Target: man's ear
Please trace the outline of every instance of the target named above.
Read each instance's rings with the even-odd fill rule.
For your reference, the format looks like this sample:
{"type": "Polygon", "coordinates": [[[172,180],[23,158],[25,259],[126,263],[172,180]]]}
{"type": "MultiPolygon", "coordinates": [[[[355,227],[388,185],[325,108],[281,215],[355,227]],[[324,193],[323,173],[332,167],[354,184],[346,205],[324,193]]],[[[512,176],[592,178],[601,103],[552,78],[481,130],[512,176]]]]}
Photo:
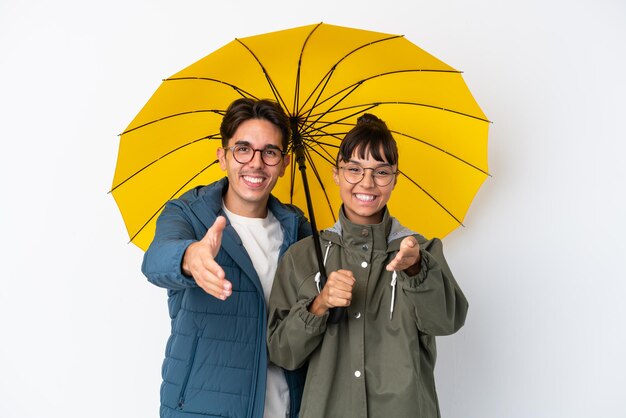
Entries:
{"type": "Polygon", "coordinates": [[[332,169],[333,175],[333,179],[337,186],[338,184],[339,186],[339,182],[338,171],[337,167],[333,167],[332,169]]]}
{"type": "Polygon", "coordinates": [[[216,155],[220,165],[220,168],[224,171],[226,171],[226,154],[225,156],[226,151],[224,148],[220,147],[216,149],[216,155]]]}

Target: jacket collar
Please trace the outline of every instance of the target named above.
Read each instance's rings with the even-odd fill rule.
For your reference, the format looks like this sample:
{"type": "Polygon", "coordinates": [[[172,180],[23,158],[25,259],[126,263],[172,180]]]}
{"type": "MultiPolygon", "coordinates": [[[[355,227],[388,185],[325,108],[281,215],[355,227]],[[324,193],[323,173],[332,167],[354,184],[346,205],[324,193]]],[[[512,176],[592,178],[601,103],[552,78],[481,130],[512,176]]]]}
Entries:
{"type": "Polygon", "coordinates": [[[338,244],[343,242],[350,245],[359,244],[364,238],[368,237],[368,241],[372,239],[374,244],[379,250],[395,251],[399,250],[401,239],[410,235],[416,235],[416,233],[402,226],[397,219],[390,215],[387,207],[385,207],[382,221],[378,224],[361,225],[353,223],[346,217],[342,206],[339,212],[339,220],[330,228],[323,232],[323,238],[338,244]]]}
{"type": "MultiPolygon", "coordinates": [[[[207,229],[212,226],[217,216],[221,215],[225,216],[222,207],[223,197],[229,186],[228,177],[223,178],[207,186],[201,187],[194,190],[192,199],[189,204],[193,213],[207,229]]],[[[284,240],[280,250],[281,256],[287,248],[298,240],[298,235],[301,213],[283,204],[274,196],[270,195],[268,201],[268,208],[281,224],[284,235],[284,240]]],[[[232,227],[227,217],[227,223],[224,233],[225,232],[236,245],[242,245],[240,237],[232,227]]]]}

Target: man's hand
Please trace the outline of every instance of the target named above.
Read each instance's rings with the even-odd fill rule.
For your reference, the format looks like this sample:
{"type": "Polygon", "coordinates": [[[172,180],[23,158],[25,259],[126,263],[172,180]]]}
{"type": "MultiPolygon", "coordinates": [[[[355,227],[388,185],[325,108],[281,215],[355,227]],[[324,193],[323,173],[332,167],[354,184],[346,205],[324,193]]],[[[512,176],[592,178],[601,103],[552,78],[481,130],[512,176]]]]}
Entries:
{"type": "Polygon", "coordinates": [[[223,216],[219,216],[208,230],[202,240],[191,244],[186,250],[182,262],[182,269],[185,274],[194,278],[198,286],[206,292],[219,299],[224,300],[232,294],[232,285],[229,281],[225,279],[225,273],[221,266],[216,263],[214,259],[220,249],[222,236],[223,231],[226,225],[226,220],[223,216]]]}
{"type": "Polygon", "coordinates": [[[330,308],[339,307],[346,307],[350,305],[352,297],[352,291],[355,281],[353,273],[347,270],[339,270],[330,273],[326,283],[319,294],[318,294],[309,307],[309,311],[315,315],[320,316],[326,313],[330,308]]]}
{"type": "Polygon", "coordinates": [[[420,255],[420,248],[415,238],[409,235],[402,240],[399,251],[395,257],[386,267],[386,271],[398,271],[407,270],[407,274],[411,276],[417,274],[419,270],[421,256],[420,255]]]}

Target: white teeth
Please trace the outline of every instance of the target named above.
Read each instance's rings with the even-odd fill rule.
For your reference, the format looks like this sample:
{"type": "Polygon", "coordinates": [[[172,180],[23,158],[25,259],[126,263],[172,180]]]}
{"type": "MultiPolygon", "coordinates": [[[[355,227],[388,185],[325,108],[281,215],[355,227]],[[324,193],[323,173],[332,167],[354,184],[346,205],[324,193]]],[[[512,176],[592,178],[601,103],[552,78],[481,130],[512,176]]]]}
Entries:
{"type": "Polygon", "coordinates": [[[263,180],[264,179],[259,177],[255,177],[243,176],[244,180],[248,182],[258,184],[262,182],[263,180]]]}
{"type": "Polygon", "coordinates": [[[358,200],[365,201],[373,201],[375,198],[375,196],[362,194],[355,194],[355,196],[358,200]]]}

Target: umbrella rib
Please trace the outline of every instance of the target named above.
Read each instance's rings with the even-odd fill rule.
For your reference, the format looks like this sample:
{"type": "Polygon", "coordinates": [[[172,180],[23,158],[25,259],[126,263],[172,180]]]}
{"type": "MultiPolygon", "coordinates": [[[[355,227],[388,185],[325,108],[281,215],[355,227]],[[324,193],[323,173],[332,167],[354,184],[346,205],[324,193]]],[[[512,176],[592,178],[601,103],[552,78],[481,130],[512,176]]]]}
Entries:
{"type": "Polygon", "coordinates": [[[315,138],[321,138],[329,136],[341,141],[344,136],[348,133],[348,131],[336,133],[330,134],[332,133],[326,133],[322,131],[323,132],[317,133],[309,133],[308,132],[307,137],[309,141],[313,141],[320,144],[325,145],[332,145],[332,144],[319,141],[316,139],[312,139],[315,138]]]}
{"type": "Polygon", "coordinates": [[[321,127],[307,126],[306,130],[301,134],[305,141],[303,141],[306,147],[312,151],[317,153],[332,165],[334,165],[334,156],[328,151],[323,146],[331,147],[335,149],[339,149],[339,145],[326,142],[322,142],[316,139],[310,139],[316,137],[320,137],[335,138],[338,142],[342,142],[342,136],[346,134],[346,132],[338,133],[332,133],[324,131],[321,127]],[[319,145],[326,153],[329,158],[322,156],[321,153],[317,152],[311,144],[319,145]],[[317,131],[318,133],[313,134],[311,131],[317,131]]]}
{"type": "Polygon", "coordinates": [[[397,172],[407,179],[417,187],[433,201],[440,207],[451,217],[460,225],[464,227],[465,225],[454,215],[441,203],[425,189],[419,184],[400,170],[397,172]]]}
{"type": "MultiPolygon", "coordinates": [[[[445,154],[490,177],[492,177],[490,173],[462,158],[442,148],[417,137],[399,131],[391,130],[392,134],[397,134],[414,140],[445,154]]],[[[334,137],[341,141],[341,137],[338,135],[345,135],[347,132],[333,134],[327,133],[321,129],[325,128],[323,127],[339,124],[350,126],[354,126],[354,124],[344,123],[340,122],[347,118],[343,118],[336,121],[330,122],[324,122],[325,124],[321,127],[309,127],[309,129],[318,131],[321,133],[314,134],[309,132],[305,135],[308,137],[313,137],[317,136],[326,137],[334,137]]],[[[323,144],[331,146],[335,145],[320,142],[316,140],[315,142],[319,144],[323,144]]],[[[347,116],[352,118],[353,115],[347,116]]]]}
{"type": "Polygon", "coordinates": [[[154,218],[158,215],[160,211],[164,208],[168,201],[172,199],[191,182],[205,171],[220,161],[216,159],[216,160],[211,163],[205,167],[193,176],[187,181],[175,192],[167,199],[165,203],[158,208],[150,217],[138,231],[131,237],[129,242],[132,242],[154,218]]]}
{"type": "Polygon", "coordinates": [[[416,141],[421,143],[443,153],[476,170],[490,177],[491,177],[491,174],[485,171],[477,166],[462,158],[440,147],[419,138],[397,131],[391,130],[392,134],[397,134],[416,141]]]}
{"type": "MultiPolygon", "coordinates": [[[[402,131],[391,130],[392,134],[397,134],[405,137],[414,140],[445,154],[490,177],[492,177],[490,173],[462,158],[446,150],[427,141],[411,135],[401,132],[402,131]]],[[[328,126],[335,124],[341,124],[343,120],[347,118],[343,118],[336,121],[330,122],[326,122],[322,127],[316,128],[310,128],[312,129],[321,130],[320,136],[330,136],[337,137],[338,134],[330,135],[332,134],[326,134],[322,131],[323,127],[328,126]]],[[[355,126],[352,124],[345,123],[345,125],[350,126],[355,126]]],[[[308,134],[308,136],[313,136],[313,134],[308,134]]],[[[353,115],[347,116],[352,117],[353,115]]]]}
{"type": "MultiPolygon", "coordinates": [[[[317,145],[322,145],[331,147],[335,148],[339,148],[339,145],[329,143],[311,139],[309,139],[305,142],[313,142],[317,145]]],[[[333,137],[337,139],[339,141],[341,141],[341,136],[338,135],[340,134],[333,134],[327,133],[329,134],[319,133],[321,134],[312,135],[308,135],[310,138],[319,136],[320,137],[333,137]]],[[[341,135],[346,136],[344,135],[348,132],[342,132],[341,135]]]]}
{"type": "Polygon", "coordinates": [[[295,87],[294,98],[293,102],[294,106],[292,110],[292,115],[296,115],[299,108],[299,97],[301,77],[301,70],[303,53],[305,48],[314,32],[323,24],[320,22],[310,31],[305,40],[300,51],[300,53],[297,68],[295,87]]]}
{"type": "MultiPolygon", "coordinates": [[[[349,95],[350,94],[364,83],[373,79],[390,75],[401,73],[407,73],[411,72],[422,73],[428,73],[432,72],[437,73],[458,73],[457,71],[445,70],[417,69],[404,69],[402,70],[397,70],[373,75],[369,77],[360,80],[352,84],[347,86],[326,98],[323,101],[314,103],[313,108],[317,106],[321,105],[346,91],[347,90],[351,90],[346,94],[349,95]]],[[[346,96],[345,96],[340,99],[344,100],[346,96]]]]}
{"type": "MultiPolygon", "coordinates": [[[[318,134],[314,134],[307,132],[302,134],[303,138],[306,138],[305,145],[311,149],[314,148],[309,144],[313,143],[316,145],[323,145],[339,149],[339,145],[329,143],[320,141],[316,139],[310,139],[317,136],[322,137],[335,138],[338,142],[342,142],[342,136],[338,134],[329,133],[322,130],[322,128],[310,128],[320,132],[318,134]]],[[[327,154],[331,157],[333,156],[330,153],[327,154]]],[[[341,133],[341,135],[345,135],[347,133],[341,133]]]]}
{"type": "Polygon", "coordinates": [[[218,79],[207,77],[192,77],[188,76],[186,77],[171,77],[164,80],[162,82],[173,81],[190,81],[188,80],[194,81],[198,80],[203,81],[209,81],[218,83],[226,85],[230,87],[238,93],[243,97],[248,97],[253,98],[258,100],[258,97],[251,93],[235,85],[218,79]]]}
{"type": "MultiPolygon", "coordinates": [[[[320,152],[309,145],[307,145],[308,150],[315,153],[321,158],[331,165],[331,166],[335,166],[335,161],[331,158],[333,157],[328,150],[324,149],[326,156],[324,155],[320,152]]],[[[330,144],[325,144],[328,146],[339,149],[339,146],[332,145],[330,144]]],[[[322,148],[323,150],[323,147],[319,147],[322,148]]]]}
{"type": "Polygon", "coordinates": [[[180,146],[174,149],[169,151],[146,165],[128,177],[118,184],[113,187],[109,192],[110,193],[114,191],[121,186],[143,171],[147,169],[154,164],[165,158],[170,155],[186,147],[194,144],[200,141],[207,140],[211,140],[221,138],[218,133],[211,135],[196,139],[180,146]]]}
{"type": "MultiPolygon", "coordinates": [[[[444,111],[488,123],[492,123],[490,120],[477,116],[456,110],[434,105],[423,103],[400,101],[379,101],[381,102],[363,103],[349,106],[337,109],[331,108],[319,115],[323,116],[332,112],[342,111],[356,108],[365,107],[369,107],[362,111],[355,113],[357,114],[378,106],[385,105],[407,105],[431,108],[432,109],[444,111]]],[[[345,118],[339,119],[344,120],[345,118]]]]}
{"type": "MultiPolygon", "coordinates": [[[[315,105],[319,106],[341,94],[349,90],[345,95],[340,98],[329,110],[333,108],[344,100],[358,88],[367,82],[377,78],[396,74],[416,72],[419,73],[431,73],[454,74],[461,74],[461,72],[454,70],[434,70],[412,69],[405,70],[392,71],[375,75],[361,80],[349,86],[347,86],[315,105]]],[[[489,122],[490,121],[481,117],[445,108],[438,106],[422,104],[422,106],[427,106],[460,114],[466,116],[489,122]]],[[[407,102],[377,102],[380,103],[404,103],[413,104],[407,102]]]]}
{"type": "Polygon", "coordinates": [[[328,126],[339,123],[354,116],[367,112],[367,111],[376,107],[380,104],[374,103],[360,105],[356,105],[338,109],[333,110],[347,95],[336,103],[330,108],[318,115],[317,119],[314,122],[308,123],[307,128],[312,129],[320,130],[328,126]],[[358,111],[336,120],[331,122],[324,123],[321,127],[313,128],[313,125],[320,122],[321,118],[332,112],[336,111],[340,111],[347,110],[355,108],[364,107],[364,106],[368,106],[367,107],[358,111]]]}
{"type": "MultiPolygon", "coordinates": [[[[321,95],[323,90],[327,85],[335,70],[337,66],[351,55],[362,49],[379,43],[397,39],[403,37],[403,35],[391,35],[391,36],[373,41],[359,46],[352,50],[348,52],[335,63],[331,67],[318,83],[317,85],[311,92],[301,107],[304,107],[312,97],[322,84],[324,84],[324,86],[318,95],[318,97],[315,101],[311,107],[314,108],[317,106],[317,101],[321,95]]],[[[300,112],[303,109],[299,109],[300,112]]]]}
{"type": "Polygon", "coordinates": [[[245,48],[249,52],[259,65],[264,74],[269,86],[272,91],[277,102],[278,102],[282,105],[283,109],[287,109],[286,105],[283,99],[271,78],[267,70],[255,53],[240,39],[236,38],[235,40],[245,48]]]}
{"type": "Polygon", "coordinates": [[[334,67],[320,82],[315,88],[305,102],[304,106],[308,101],[313,93],[317,90],[321,82],[325,80],[324,85],[320,90],[318,95],[314,103],[306,113],[306,115],[303,122],[308,123],[308,120],[311,114],[316,107],[316,105],[320,99],[330,80],[331,76],[334,72],[334,67]]]}
{"type": "Polygon", "coordinates": [[[309,165],[313,171],[315,177],[319,185],[326,200],[326,202],[333,218],[333,222],[336,222],[336,219],[333,208],[331,204],[325,187],[320,176],[317,168],[313,162],[311,157],[309,153],[310,150],[316,153],[322,158],[332,164],[334,164],[331,162],[318,152],[309,148],[310,149],[305,149],[305,154],[306,158],[309,163],[309,165]]]}
{"type": "Polygon", "coordinates": [[[152,124],[160,122],[168,119],[190,114],[199,113],[213,113],[218,114],[222,116],[226,113],[222,110],[206,109],[198,109],[200,110],[195,110],[183,112],[165,116],[145,123],[135,127],[122,132],[119,136],[124,135],[139,129],[143,128],[152,124]]]}
{"type": "MultiPolygon", "coordinates": [[[[328,109],[321,113],[315,116],[318,118],[314,121],[310,122],[308,120],[311,116],[311,112],[313,108],[310,109],[306,118],[303,122],[308,128],[315,124],[319,122],[320,119],[329,113],[347,97],[353,91],[358,87],[354,86],[349,92],[345,94],[345,96],[335,103],[328,109]]],[[[373,104],[369,109],[365,109],[348,116],[336,121],[338,122],[355,115],[362,113],[372,108],[376,107],[376,104],[373,104]]],[[[323,126],[322,128],[331,124],[330,123],[323,126]]],[[[348,109],[347,107],[343,109],[348,109]]],[[[344,91],[346,90],[341,90],[344,91]]]]}

